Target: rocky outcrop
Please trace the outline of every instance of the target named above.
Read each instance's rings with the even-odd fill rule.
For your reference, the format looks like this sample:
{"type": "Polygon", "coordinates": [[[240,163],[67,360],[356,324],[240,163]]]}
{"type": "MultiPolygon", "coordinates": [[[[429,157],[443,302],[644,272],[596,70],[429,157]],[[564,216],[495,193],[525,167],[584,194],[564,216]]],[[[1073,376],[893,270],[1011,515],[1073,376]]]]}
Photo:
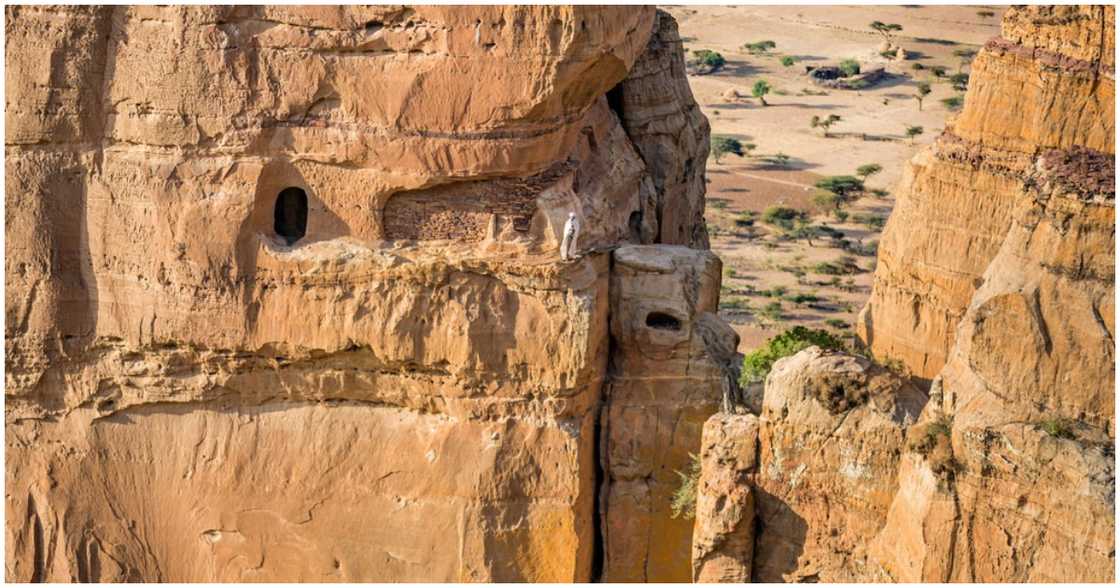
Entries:
{"type": "MultiPolygon", "coordinates": [[[[1007,11],[1002,37],[987,44],[974,63],[965,109],[933,146],[912,159],[881,246],[873,294],[863,313],[862,334],[875,357],[898,359],[929,385],[929,401],[915,422],[917,402],[902,402],[907,417],[876,403],[873,380],[849,380],[862,360],[808,350],[776,363],[766,385],[759,429],[758,475],[750,482],[759,524],[751,563],[755,580],[813,579],[837,581],[964,582],[1113,582],[1115,563],[1115,323],[1115,224],[1113,8],[1102,6],[1015,7],[1007,11]]],[[[915,394],[891,384],[896,401],[915,394]]]]}
{"type": "MultiPolygon", "coordinates": [[[[706,126],[674,156],[649,157],[640,134],[620,123],[606,96],[643,60],[653,32],[672,25],[649,7],[160,7],[20,7],[7,8],[6,503],[6,575],[12,581],[585,581],[593,578],[600,537],[600,431],[606,383],[628,387],[627,349],[611,350],[613,268],[630,263],[620,244],[667,241],[643,219],[672,217],[681,197],[702,210],[703,181],[679,177],[669,160],[705,160],[706,126]],[[562,264],[555,253],[569,210],[582,218],[581,259],[562,264]]],[[[706,411],[730,375],[705,357],[724,354],[724,327],[710,314],[720,275],[711,254],[654,247],[637,259],[676,259],[661,285],[702,276],[704,299],[672,293],[690,335],[673,346],[693,355],[692,393],[681,411],[706,411]]],[[[664,79],[677,93],[655,99],[671,113],[698,112],[678,79],[664,79]]],[[[658,441],[684,453],[699,446],[699,423],[691,436],[658,441]]],[[[695,215],[680,222],[686,235],[705,234],[695,215]]],[[[688,537],[678,549],[688,570],[688,537]]]]}
{"type": "MultiPolygon", "coordinates": [[[[909,454],[890,519],[878,540],[884,564],[898,580],[910,581],[1110,581],[1114,570],[1115,432],[1114,359],[1115,222],[1113,8],[1100,6],[1022,8],[1008,11],[1002,37],[989,43],[977,59],[964,113],[935,149],[985,176],[999,176],[1004,189],[988,194],[1000,206],[979,217],[991,230],[983,246],[961,251],[971,255],[938,257],[956,272],[962,258],[969,268],[951,281],[959,286],[951,310],[938,328],[952,334],[936,348],[931,406],[922,421],[938,424],[940,456],[921,451],[909,454]]],[[[875,305],[898,292],[889,284],[890,270],[884,272],[868,307],[872,347],[889,352],[893,336],[874,326],[891,311],[875,305]]],[[[951,214],[951,202],[928,205],[951,214]]],[[[940,223],[921,217],[924,227],[940,223]]]]}
{"type": "Polygon", "coordinates": [[[700,457],[702,473],[697,483],[696,510],[692,557],[693,581],[701,583],[746,583],[751,581],[756,522],[754,493],[749,482],[749,476],[757,472],[758,419],[753,415],[737,415],[721,413],[712,417],[705,423],[700,457]]]}
{"type": "Polygon", "coordinates": [[[737,355],[738,335],[716,316],[722,265],[714,254],[678,246],[625,246],[615,251],[610,287],[611,375],[606,391],[602,433],[604,482],[602,490],[605,582],[688,582],[691,578],[689,558],[692,542],[692,521],[671,515],[672,495],[681,482],[675,472],[689,470],[690,456],[699,450],[704,423],[719,407],[724,392],[735,383],[741,356],[737,355]]]}
{"type": "Polygon", "coordinates": [[[634,219],[634,226],[640,226],[643,235],[651,235],[656,242],[685,245],[695,248],[708,249],[709,243],[704,217],[705,170],[709,152],[709,124],[694,99],[688,82],[682,44],[675,21],[667,13],[659,11],[648,46],[624,80],[608,93],[609,102],[651,173],[652,192],[644,191],[642,217],[634,219]]]}
{"type": "Polygon", "coordinates": [[[974,60],[963,112],[947,128],[931,149],[914,156],[897,190],[898,200],[880,244],[875,282],[859,331],[876,356],[902,360],[919,378],[932,379],[943,367],[956,339],[956,329],[987,270],[1007,237],[1019,204],[1033,200],[1032,189],[1035,166],[1045,154],[1086,150],[1106,154],[1114,153],[1114,113],[1115,94],[1113,53],[1114,9],[1104,6],[1032,6],[1007,11],[1002,36],[989,42],[974,60]],[[922,231],[911,231],[914,226],[927,227],[922,231]]]}
{"type": "Polygon", "coordinates": [[[757,582],[805,581],[816,580],[827,582],[885,580],[876,563],[868,561],[867,540],[881,528],[898,485],[899,451],[909,425],[916,421],[926,401],[925,395],[894,373],[856,356],[826,352],[814,347],[775,363],[766,383],[759,429],[759,470],[753,481],[759,527],[757,532],[752,577],[757,582]]]}

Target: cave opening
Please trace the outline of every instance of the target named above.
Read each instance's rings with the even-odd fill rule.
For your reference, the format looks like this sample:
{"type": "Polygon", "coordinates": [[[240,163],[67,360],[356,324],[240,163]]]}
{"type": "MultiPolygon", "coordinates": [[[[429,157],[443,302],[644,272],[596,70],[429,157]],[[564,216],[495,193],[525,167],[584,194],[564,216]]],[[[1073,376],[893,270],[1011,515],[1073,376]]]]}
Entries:
{"type": "Polygon", "coordinates": [[[646,325],[652,328],[658,329],[678,331],[682,328],[681,321],[675,317],[669,314],[660,312],[650,312],[646,318],[646,325]]]}
{"type": "Polygon", "coordinates": [[[620,121],[625,120],[624,109],[624,105],[623,88],[622,83],[620,83],[606,93],[609,109],[616,113],[620,120],[620,121]]]}
{"type": "Polygon", "coordinates": [[[281,191],[277,196],[274,211],[274,232],[285,240],[288,245],[292,245],[305,236],[307,223],[308,209],[308,200],[306,192],[302,189],[297,187],[289,187],[281,191]]]}

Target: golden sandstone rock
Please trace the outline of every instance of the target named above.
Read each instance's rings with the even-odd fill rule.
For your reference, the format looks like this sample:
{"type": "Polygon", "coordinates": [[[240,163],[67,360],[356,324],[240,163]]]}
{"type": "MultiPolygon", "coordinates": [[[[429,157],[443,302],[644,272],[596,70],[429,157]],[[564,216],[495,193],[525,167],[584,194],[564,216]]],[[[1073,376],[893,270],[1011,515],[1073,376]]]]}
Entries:
{"type": "MultiPolygon", "coordinates": [[[[649,7],[204,7],[21,7],[7,8],[7,183],[6,578],[13,581],[404,581],[587,581],[602,575],[595,563],[646,553],[603,553],[610,504],[600,431],[622,431],[605,420],[642,403],[643,378],[678,382],[658,402],[666,423],[681,415],[691,428],[647,430],[669,468],[681,468],[733,372],[735,340],[713,314],[721,271],[707,244],[702,217],[707,128],[683,77],[683,61],[672,18],[649,7]],[[685,327],[665,349],[672,361],[641,363],[641,374],[626,371],[645,347],[612,347],[610,330],[656,330],[636,310],[647,300],[667,303],[685,327]],[[631,293],[612,306],[612,288],[640,278],[648,260],[675,259],[654,281],[685,290],[631,293]],[[556,251],[570,210],[582,217],[581,260],[561,264],[556,251]]],[[[648,579],[688,576],[691,527],[659,516],[669,506],[647,501],[648,522],[671,527],[674,539],[656,554],[671,567],[648,579]]]]}
{"type": "MultiPolygon", "coordinates": [[[[932,147],[912,159],[883,240],[873,293],[864,313],[861,333],[876,358],[897,359],[929,386],[929,401],[863,359],[810,348],[776,363],[767,381],[757,427],[757,472],[748,477],[758,529],[752,549],[739,549],[755,580],[948,582],[1109,582],[1114,580],[1115,534],[1115,344],[1114,8],[1110,6],[1015,7],[1006,12],[1002,37],[990,41],[976,58],[964,110],[932,147]]],[[[754,435],[753,415],[716,415],[706,425],[705,449],[751,443],[719,435],[754,435]]],[[[718,510],[697,515],[694,566],[712,545],[737,539],[718,510]]],[[[701,484],[698,505],[735,502],[744,492],[733,485],[701,484]]],[[[705,460],[701,480],[726,479],[740,467],[733,460],[705,460]]]]}
{"type": "Polygon", "coordinates": [[[716,414],[722,396],[736,397],[737,337],[717,316],[721,263],[708,249],[703,216],[708,127],[689,90],[675,22],[651,7],[68,7],[23,6],[6,9],[6,579],[13,581],[747,581],[1109,581],[1114,579],[1114,9],[1100,6],[1015,7],[975,61],[965,109],[931,148],[912,160],[880,250],[876,282],[860,331],[876,357],[903,361],[930,394],[865,358],[811,348],[774,364],[757,414],[716,414]],[[697,447],[703,460],[695,522],[671,518],[669,499],[697,447]],[[557,255],[561,228],[572,210],[581,217],[580,259],[564,264],[557,255]]]}

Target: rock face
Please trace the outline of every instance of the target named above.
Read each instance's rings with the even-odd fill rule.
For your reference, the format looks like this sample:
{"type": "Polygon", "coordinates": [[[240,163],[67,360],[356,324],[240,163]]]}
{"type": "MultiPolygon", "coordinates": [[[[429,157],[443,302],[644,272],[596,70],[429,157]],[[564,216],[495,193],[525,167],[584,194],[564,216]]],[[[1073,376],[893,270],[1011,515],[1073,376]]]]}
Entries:
{"type": "Polygon", "coordinates": [[[757,457],[758,421],[754,415],[731,415],[722,413],[713,416],[705,423],[701,453],[702,474],[698,481],[692,561],[694,583],[745,583],[751,581],[756,519],[754,493],[749,482],[749,476],[757,472],[757,457]]]}
{"type": "Polygon", "coordinates": [[[904,362],[918,377],[931,379],[941,370],[956,339],[956,329],[988,268],[1008,236],[1017,207],[1035,199],[1031,188],[1039,158],[1048,153],[1067,154],[1083,149],[1110,155],[1114,152],[1114,8],[1103,6],[1039,6],[1010,10],[1006,13],[1002,37],[992,39],[973,61],[964,109],[931,148],[914,156],[896,193],[899,197],[883,236],[872,295],[860,322],[861,335],[878,357],[890,357],[904,362]],[[916,225],[928,228],[919,232],[909,230],[916,225]]]}
{"type": "Polygon", "coordinates": [[[734,384],[738,371],[737,334],[716,316],[722,265],[713,253],[680,247],[627,246],[616,250],[611,278],[611,378],[606,390],[602,433],[604,482],[601,499],[604,516],[604,580],[614,582],[687,582],[692,578],[688,555],[692,544],[692,520],[672,518],[670,504],[680,481],[675,472],[689,470],[690,454],[699,450],[704,423],[718,408],[725,388],[734,384]]]}
{"type": "MultiPolygon", "coordinates": [[[[1114,374],[1115,221],[1113,7],[1026,7],[1008,11],[1002,38],[991,41],[974,64],[974,80],[954,135],[941,138],[938,146],[981,175],[998,176],[1002,188],[986,195],[999,206],[970,220],[987,223],[989,236],[965,255],[942,257],[960,275],[945,282],[956,284],[951,310],[937,328],[952,334],[928,356],[937,370],[925,422],[942,422],[945,456],[910,455],[890,522],[879,540],[889,554],[883,561],[897,579],[909,581],[1110,581],[1114,570],[1115,433],[1114,374]]],[[[875,293],[869,306],[872,348],[888,350],[893,336],[874,326],[890,312],[875,293]]],[[[894,297],[889,268],[874,288],[894,297]]],[[[939,221],[922,217],[923,226],[938,226],[939,221]]]]}
{"type": "MultiPolygon", "coordinates": [[[[653,245],[643,252],[607,252],[624,243],[705,245],[702,218],[706,126],[676,69],[650,67],[644,85],[633,78],[639,63],[674,63],[671,19],[647,7],[21,7],[7,8],[6,182],[7,186],[6,575],[11,581],[590,581],[601,545],[600,430],[614,430],[603,387],[632,387],[628,348],[611,349],[612,294],[615,272],[635,259],[675,259],[661,285],[696,279],[703,292],[643,293],[673,302],[689,334],[670,346],[682,359],[656,367],[672,378],[690,359],[697,371],[675,409],[702,423],[728,379],[725,328],[709,313],[718,292],[719,265],[710,254],[653,245]],[[556,249],[569,210],[582,218],[581,260],[561,264],[556,249]],[[655,105],[640,120],[621,123],[606,94],[621,83],[633,105],[655,105]],[[695,133],[664,143],[657,131],[686,126],[695,133]]],[[[699,446],[699,423],[683,437],[658,439],[677,456],[699,446]]],[[[689,540],[684,532],[672,553],[687,571],[689,540]]],[[[618,308],[639,308],[642,293],[635,293],[618,308]]]]}
{"type": "MultiPolygon", "coordinates": [[[[965,109],[933,146],[912,159],[880,249],[875,286],[863,316],[862,334],[876,357],[900,359],[931,390],[915,423],[922,396],[907,386],[875,384],[876,368],[859,359],[810,349],[776,363],[766,383],[759,422],[757,475],[748,478],[759,524],[750,563],[754,580],[947,582],[1109,582],[1115,579],[1115,432],[1115,224],[1113,6],[1014,7],[1006,12],[1002,37],[990,41],[975,60],[965,109]],[[875,398],[894,398],[894,407],[875,398]]],[[[734,474],[725,462],[707,460],[701,479],[725,479],[734,474]]],[[[697,529],[719,526],[719,515],[704,515],[697,529]]],[[[704,447],[750,442],[717,437],[704,447]]],[[[712,427],[729,435],[749,435],[748,430],[712,427]]]]}
{"type": "Polygon", "coordinates": [[[760,418],[758,471],[752,481],[756,495],[756,509],[759,520],[752,575],[755,582],[811,581],[833,582],[883,580],[887,579],[866,555],[867,540],[881,528],[898,485],[898,462],[907,427],[918,419],[927,397],[899,376],[861,358],[812,347],[792,357],[777,361],[768,377],[760,418]]]}
{"type": "Polygon", "coordinates": [[[683,48],[676,23],[667,13],[659,12],[649,44],[625,79],[608,94],[608,98],[651,173],[654,192],[642,198],[647,204],[642,214],[643,234],[652,233],[658,242],[680,244],[707,250],[709,243],[704,217],[705,168],[709,152],[709,125],[693,98],[686,74],[683,48]]]}

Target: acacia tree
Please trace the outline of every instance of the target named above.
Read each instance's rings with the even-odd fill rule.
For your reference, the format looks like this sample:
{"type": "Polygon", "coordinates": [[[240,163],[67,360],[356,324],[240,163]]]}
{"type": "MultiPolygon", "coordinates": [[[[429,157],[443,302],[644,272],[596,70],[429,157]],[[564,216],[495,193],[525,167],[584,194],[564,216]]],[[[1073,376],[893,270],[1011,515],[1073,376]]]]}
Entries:
{"type": "Polygon", "coordinates": [[[752,88],[752,95],[757,98],[758,98],[762,106],[767,106],[764,96],[771,91],[770,85],[764,80],[760,79],[755,82],[752,88]]]}
{"type": "Polygon", "coordinates": [[[931,87],[929,83],[925,82],[920,82],[917,87],[915,96],[914,97],[917,101],[919,105],[919,111],[921,111],[923,107],[923,101],[925,97],[931,93],[931,87]]]}
{"type": "Polygon", "coordinates": [[[837,196],[837,209],[842,204],[854,197],[854,195],[864,190],[864,185],[863,181],[856,177],[848,175],[842,175],[838,176],[830,176],[817,181],[814,185],[815,187],[827,191],[837,196]]]}
{"type": "Polygon", "coordinates": [[[880,34],[883,35],[885,40],[889,43],[891,42],[891,34],[903,30],[902,25],[891,23],[890,24],[879,21],[874,21],[868,26],[880,34]]]}
{"type": "Polygon", "coordinates": [[[711,137],[711,153],[717,164],[719,163],[722,156],[728,154],[733,154],[739,156],[743,156],[743,144],[737,139],[731,137],[716,135],[711,137]]]}
{"type": "Polygon", "coordinates": [[[924,128],[921,126],[907,126],[905,133],[909,140],[910,144],[913,144],[914,138],[924,133],[924,128]]]}
{"type": "Polygon", "coordinates": [[[860,166],[857,168],[856,175],[860,177],[865,181],[871,176],[880,173],[883,169],[881,165],[873,163],[860,166]]]}
{"type": "Polygon", "coordinates": [[[824,137],[829,137],[829,131],[831,126],[836,123],[841,121],[841,117],[839,115],[831,114],[824,118],[814,115],[811,120],[810,123],[811,128],[822,128],[824,137]]]}
{"type": "Polygon", "coordinates": [[[820,236],[822,232],[819,227],[813,225],[803,217],[796,220],[796,223],[793,229],[787,231],[786,235],[790,238],[795,240],[800,239],[804,239],[809,246],[813,248],[813,238],[820,236]]]}
{"type": "Polygon", "coordinates": [[[790,67],[794,65],[797,61],[795,57],[786,55],[781,58],[781,64],[785,67],[790,67]]]}

